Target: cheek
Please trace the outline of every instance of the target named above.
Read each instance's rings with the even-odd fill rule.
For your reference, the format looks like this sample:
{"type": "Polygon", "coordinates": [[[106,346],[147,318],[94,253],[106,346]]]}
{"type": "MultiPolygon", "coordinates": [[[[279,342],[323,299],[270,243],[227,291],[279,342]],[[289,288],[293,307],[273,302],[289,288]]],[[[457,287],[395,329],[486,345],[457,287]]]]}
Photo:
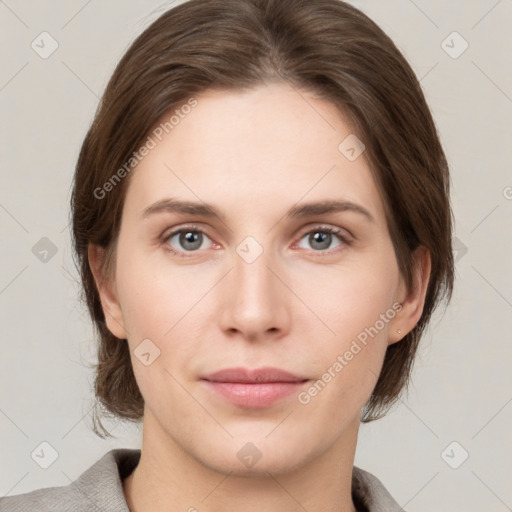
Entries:
{"type": "Polygon", "coordinates": [[[138,255],[132,252],[132,256],[119,261],[117,274],[119,298],[121,304],[124,322],[130,336],[135,340],[141,338],[153,338],[157,340],[163,340],[169,331],[205,293],[205,287],[186,266],[178,266],[167,263],[164,258],[158,257],[158,262],[142,253],[138,255]]]}
{"type": "MultiPolygon", "coordinates": [[[[391,251],[387,259],[382,257],[382,251],[380,257],[348,265],[344,268],[339,268],[328,275],[323,272],[324,287],[311,286],[311,280],[303,281],[300,287],[301,291],[307,299],[307,303],[322,321],[318,321],[309,313],[309,330],[305,324],[303,332],[314,333],[313,324],[318,331],[318,343],[312,359],[316,375],[320,381],[311,392],[313,396],[317,393],[337,403],[352,403],[364,404],[370,395],[379,375],[388,344],[388,335],[391,321],[396,315],[396,311],[393,307],[395,292],[399,277],[397,264],[391,251]]],[[[303,396],[306,402],[311,396],[303,396]]],[[[321,278],[321,272],[315,277],[321,278]]]]}
{"type": "Polygon", "coordinates": [[[347,259],[343,264],[329,268],[319,265],[301,269],[289,277],[294,291],[308,307],[310,311],[306,317],[316,324],[321,334],[333,338],[345,340],[355,337],[366,328],[371,326],[392,306],[394,295],[398,282],[398,269],[395,260],[391,257],[383,260],[381,251],[378,257],[371,257],[347,259]]]}
{"type": "Polygon", "coordinates": [[[395,316],[395,311],[391,306],[389,289],[385,287],[365,287],[359,282],[350,287],[347,283],[342,292],[337,292],[336,297],[340,300],[335,308],[324,305],[323,313],[325,322],[334,333],[324,334],[316,345],[316,349],[309,354],[310,365],[315,378],[310,387],[297,396],[298,403],[305,407],[304,411],[316,416],[334,431],[346,421],[358,414],[371,395],[380,374],[388,343],[389,322],[395,316]]]}
{"type": "Polygon", "coordinates": [[[206,291],[205,287],[194,285],[190,272],[185,272],[183,267],[160,266],[149,264],[150,260],[142,255],[138,257],[134,255],[118,263],[118,291],[122,309],[123,319],[127,331],[132,363],[136,379],[143,396],[152,403],[160,395],[159,391],[174,383],[168,372],[173,374],[200,349],[196,346],[200,339],[192,333],[194,313],[192,307],[206,291]],[[142,356],[143,352],[149,352],[151,361],[146,365],[142,356]],[[186,343],[182,342],[186,336],[186,343]]]}

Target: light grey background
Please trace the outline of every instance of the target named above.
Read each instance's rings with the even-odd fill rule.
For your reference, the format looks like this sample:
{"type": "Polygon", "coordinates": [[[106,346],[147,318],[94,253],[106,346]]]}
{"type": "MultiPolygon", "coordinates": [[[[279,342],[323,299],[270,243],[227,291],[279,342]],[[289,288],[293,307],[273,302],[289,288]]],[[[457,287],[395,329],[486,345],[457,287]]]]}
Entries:
{"type": "MultiPolygon", "coordinates": [[[[501,512],[512,509],[512,372],[508,369],[512,360],[512,248],[510,223],[512,216],[512,36],[512,0],[478,0],[390,0],[385,2],[352,0],[393,38],[421,79],[451,165],[453,207],[456,219],[457,282],[452,304],[443,316],[440,312],[423,340],[408,397],[386,418],[361,428],[356,463],[379,477],[399,503],[410,512],[442,510],[501,512]],[[456,469],[449,467],[459,465],[466,450],[470,457],[456,469]],[[465,40],[469,46],[460,56],[465,40]]],[[[0,495],[17,494],[41,487],[67,485],[105,453],[114,447],[140,447],[140,430],[120,422],[113,430],[118,439],[102,441],[88,427],[92,402],[92,372],[86,365],[94,362],[95,350],[90,322],[77,299],[79,287],[71,256],[68,222],[70,185],[79,148],[111,72],[130,42],[169,5],[158,1],[82,0],[45,2],[8,0],[0,3],[0,67],[1,157],[0,223],[2,231],[0,294],[2,337],[0,416],[1,448],[0,495]],[[40,468],[30,455],[45,440],[58,452],[58,459],[47,469],[40,468]],[[47,52],[51,41],[40,33],[46,31],[58,42],[58,49],[45,60],[31,48],[32,41],[47,52]],[[51,244],[58,250],[52,257],[51,244]]]]}

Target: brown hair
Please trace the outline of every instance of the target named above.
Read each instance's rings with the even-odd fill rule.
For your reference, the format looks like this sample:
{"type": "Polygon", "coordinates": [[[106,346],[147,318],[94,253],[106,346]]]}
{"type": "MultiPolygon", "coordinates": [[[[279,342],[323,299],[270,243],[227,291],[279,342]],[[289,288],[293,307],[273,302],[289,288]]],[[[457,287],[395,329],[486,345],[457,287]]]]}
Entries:
{"type": "Polygon", "coordinates": [[[100,422],[101,414],[134,421],[142,418],[144,402],[134,376],[127,341],[118,340],[107,328],[99,296],[88,262],[88,244],[96,244],[107,250],[103,265],[106,275],[113,275],[115,252],[124,200],[130,176],[128,172],[109,189],[107,197],[99,197],[98,191],[130,160],[161,116],[207,89],[240,90],[274,82],[284,82],[330,101],[349,117],[366,147],[366,154],[384,203],[387,222],[401,274],[410,288],[413,277],[413,251],[422,244],[430,251],[432,267],[422,315],[415,328],[399,342],[388,346],[382,370],[362,418],[363,423],[372,421],[384,415],[408,383],[419,340],[435,308],[443,297],[451,299],[454,276],[452,246],[452,212],[450,207],[448,167],[433,120],[419,83],[410,66],[391,40],[374,22],[356,8],[338,0],[190,0],[164,13],[136,39],[119,62],[109,82],[80,152],[76,168],[72,198],[72,236],[85,299],[99,336],[98,361],[96,365],[94,431],[100,436],[110,435],[100,422]]]}

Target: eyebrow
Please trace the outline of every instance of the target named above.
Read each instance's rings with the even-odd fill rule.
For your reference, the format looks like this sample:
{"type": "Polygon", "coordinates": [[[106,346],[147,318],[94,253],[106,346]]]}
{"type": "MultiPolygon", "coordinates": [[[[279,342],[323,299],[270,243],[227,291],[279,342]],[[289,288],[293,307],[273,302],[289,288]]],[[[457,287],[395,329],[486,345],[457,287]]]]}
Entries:
{"type": "MultiPolygon", "coordinates": [[[[324,214],[349,211],[363,215],[368,221],[375,223],[375,219],[367,209],[356,203],[346,200],[326,200],[321,201],[306,203],[294,206],[287,211],[285,217],[293,219],[297,219],[324,214]]],[[[155,214],[164,213],[176,213],[194,215],[210,218],[216,217],[224,221],[226,220],[225,215],[208,203],[176,200],[172,198],[165,198],[145,208],[141,217],[146,218],[155,214]]]]}

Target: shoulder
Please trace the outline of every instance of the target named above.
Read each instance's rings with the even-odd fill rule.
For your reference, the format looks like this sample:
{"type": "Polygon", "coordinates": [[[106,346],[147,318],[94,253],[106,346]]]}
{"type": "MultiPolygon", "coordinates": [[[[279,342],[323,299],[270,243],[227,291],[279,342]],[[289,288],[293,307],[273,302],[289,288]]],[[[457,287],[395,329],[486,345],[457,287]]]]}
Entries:
{"type": "Polygon", "coordinates": [[[129,512],[123,493],[122,480],[131,473],[138,463],[140,456],[140,450],[126,449],[115,449],[110,451],[85,471],[74,481],[67,486],[45,488],[14,496],[8,496],[0,498],[0,512],[86,512],[98,510],[108,510],[114,512],[129,512]]]}
{"type": "Polygon", "coordinates": [[[370,512],[405,512],[403,508],[396,502],[378,478],[366,471],[354,466],[352,480],[352,490],[353,498],[370,512]]]}

